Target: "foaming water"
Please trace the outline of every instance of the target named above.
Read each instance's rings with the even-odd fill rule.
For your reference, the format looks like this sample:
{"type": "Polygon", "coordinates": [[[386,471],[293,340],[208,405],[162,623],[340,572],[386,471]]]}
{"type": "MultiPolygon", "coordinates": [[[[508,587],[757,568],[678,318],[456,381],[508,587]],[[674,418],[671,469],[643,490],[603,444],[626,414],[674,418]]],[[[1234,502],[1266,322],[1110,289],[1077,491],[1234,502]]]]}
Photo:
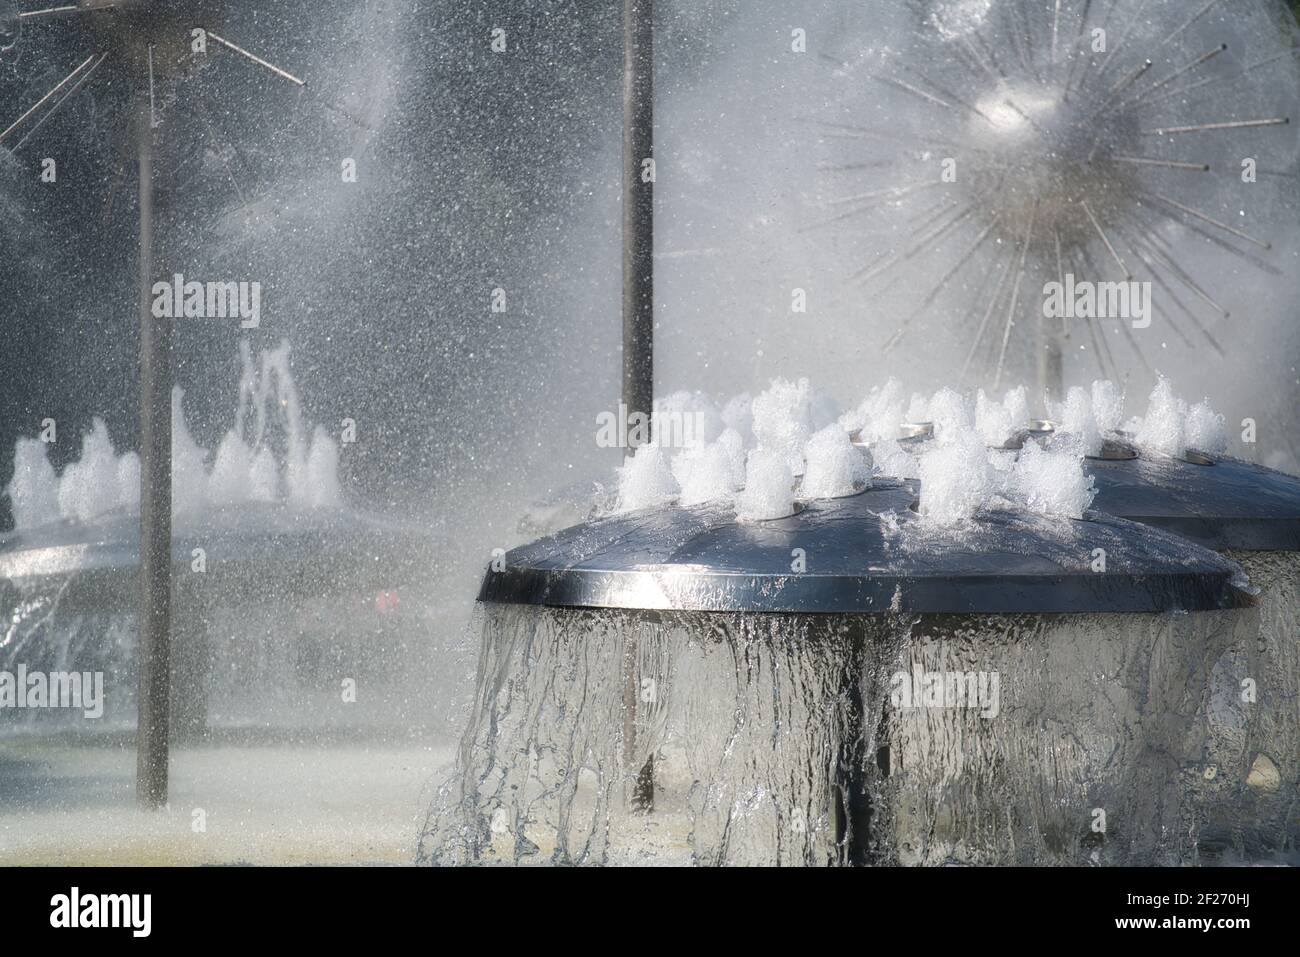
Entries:
{"type": "MultiPolygon", "coordinates": [[[[1208,399],[1191,404],[1176,396],[1168,379],[1160,378],[1149,396],[1143,414],[1124,419],[1126,394],[1109,379],[1069,389],[1059,402],[1042,395],[1032,401],[1026,385],[1008,389],[1000,401],[979,389],[972,395],[946,387],[905,400],[903,385],[894,378],[872,388],[857,406],[843,413],[808,381],[776,379],[754,399],[745,393],[726,401],[722,412],[702,393],[681,392],[655,402],[665,415],[694,416],[705,424],[681,450],[659,441],[639,447],[618,471],[614,510],[627,511],[675,503],[690,505],[711,502],[732,506],[743,521],[761,521],[792,515],[796,499],[836,497],[867,487],[873,475],[922,479],[921,514],[934,523],[948,526],[964,522],[981,509],[1009,502],[1043,514],[1080,518],[1096,496],[1086,458],[1102,456],[1107,442],[1181,458],[1188,451],[1225,455],[1229,445],[1224,416],[1213,410],[1208,399]],[[899,443],[907,428],[928,427],[933,441],[899,443]],[[1045,423],[1030,419],[1032,407],[1051,416],[1045,423]],[[1036,430],[1043,443],[1026,441],[1036,430]]],[[[594,513],[603,511],[599,498],[590,504],[594,513]]]]}
{"type": "MultiPolygon", "coordinates": [[[[319,426],[312,428],[306,418],[290,368],[288,342],[262,353],[256,366],[246,341],[240,344],[241,370],[234,424],[213,453],[201,448],[193,438],[183,412],[183,390],[178,387],[172,393],[173,515],[194,516],[212,508],[258,502],[286,501],[297,507],[329,508],[341,505],[338,444],[319,426]]],[[[80,457],[57,476],[46,455],[46,445],[38,439],[17,439],[14,476],[6,491],[12,502],[16,529],[22,533],[63,520],[85,524],[113,513],[139,510],[140,462],[135,452],[116,453],[104,421],[95,417],[91,431],[84,435],[80,457]]]]}

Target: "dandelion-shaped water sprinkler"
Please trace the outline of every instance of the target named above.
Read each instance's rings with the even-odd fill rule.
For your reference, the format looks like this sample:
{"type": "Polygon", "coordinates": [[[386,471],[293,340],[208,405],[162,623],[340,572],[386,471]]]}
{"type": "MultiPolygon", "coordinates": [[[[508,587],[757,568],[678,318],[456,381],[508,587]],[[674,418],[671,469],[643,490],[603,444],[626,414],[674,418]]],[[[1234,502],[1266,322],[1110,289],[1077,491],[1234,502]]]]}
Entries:
{"type": "Polygon", "coordinates": [[[171,436],[172,357],[171,320],[153,316],[154,227],[156,219],[154,157],[164,120],[181,86],[194,78],[210,53],[219,51],[305,91],[306,81],[222,34],[226,4],[217,0],[183,0],[163,3],[149,0],[83,0],[20,11],[11,1],[0,5],[0,52],[37,40],[49,28],[84,51],[73,69],[0,130],[0,146],[16,154],[87,85],[106,78],[128,85],[133,101],[127,124],[138,170],[141,485],[139,586],[140,590],[138,664],[137,796],[142,806],[155,809],[167,803],[170,726],[172,489],[171,436]]]}
{"type": "Polygon", "coordinates": [[[879,229],[868,249],[861,243],[850,284],[864,297],[896,291],[902,307],[882,347],[887,354],[905,341],[941,334],[961,337],[961,378],[998,387],[1022,369],[1060,396],[1062,351],[1087,352],[1101,375],[1122,379],[1122,358],[1153,368],[1152,346],[1129,316],[1045,317],[1045,285],[1150,283],[1152,310],[1160,328],[1189,348],[1223,352],[1237,318],[1225,304],[1225,285],[1281,275],[1275,248],[1287,182],[1295,176],[1294,91],[1294,20],[1279,3],[1214,0],[940,0],[913,6],[915,29],[901,48],[882,46],[860,54],[846,48],[820,57],[836,78],[873,99],[865,108],[853,92],[837,111],[811,119],[836,160],[822,166],[832,185],[826,211],[809,229],[879,229]],[[844,183],[872,176],[870,189],[844,187],[844,183]]]}

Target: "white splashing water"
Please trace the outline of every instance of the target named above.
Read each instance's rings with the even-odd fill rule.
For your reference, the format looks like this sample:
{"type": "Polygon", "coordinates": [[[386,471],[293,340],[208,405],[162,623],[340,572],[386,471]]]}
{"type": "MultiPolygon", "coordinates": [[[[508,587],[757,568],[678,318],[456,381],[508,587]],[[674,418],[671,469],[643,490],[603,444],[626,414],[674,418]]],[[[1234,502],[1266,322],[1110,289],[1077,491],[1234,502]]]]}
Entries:
{"type": "Polygon", "coordinates": [[[982,389],[977,392],[975,420],[977,429],[987,446],[1000,446],[1012,436],[1018,424],[1005,404],[989,399],[982,389]]]}
{"type": "Polygon", "coordinates": [[[1058,432],[1074,437],[1081,443],[1084,454],[1091,455],[1099,455],[1103,445],[1103,436],[1093,409],[1093,397],[1090,391],[1077,387],[1069,389],[1065,402],[1054,414],[1058,420],[1058,432]]]}
{"type": "Polygon", "coordinates": [[[812,411],[812,390],[808,380],[803,378],[794,383],[784,379],[775,379],[767,390],[752,401],[753,432],[760,450],[784,456],[791,474],[802,475],[804,468],[803,450],[813,430],[812,411]]]}
{"type": "Polygon", "coordinates": [[[30,528],[56,521],[60,515],[58,478],[47,457],[45,444],[38,439],[20,437],[16,443],[14,477],[8,488],[15,523],[18,528],[30,528]]]}
{"type": "Polygon", "coordinates": [[[809,440],[805,452],[806,467],[801,486],[801,494],[808,498],[831,498],[849,495],[871,486],[871,459],[851,443],[848,433],[837,423],[819,431],[809,440]]]}
{"type": "Polygon", "coordinates": [[[672,472],[667,450],[654,445],[644,445],[628,458],[619,470],[619,492],[615,511],[623,512],[666,505],[679,495],[679,485],[672,472]]]}
{"type": "MultiPolygon", "coordinates": [[[[235,422],[212,456],[194,440],[183,413],[183,389],[175,388],[172,395],[172,504],[174,516],[196,515],[210,508],[283,499],[302,508],[336,508],[342,503],[338,445],[319,425],[309,433],[290,368],[288,343],[263,353],[256,369],[247,343],[241,343],[241,376],[235,422]],[[283,449],[279,456],[274,449],[276,437],[283,449]]],[[[91,430],[83,438],[81,455],[58,475],[47,459],[45,443],[24,437],[17,441],[15,474],[6,491],[12,502],[16,529],[29,530],[61,520],[86,523],[110,513],[139,510],[140,462],[136,452],[116,453],[105,422],[95,417],[91,430]]]]}
{"type": "Polygon", "coordinates": [[[973,423],[971,413],[966,400],[961,394],[950,388],[942,388],[933,395],[927,405],[929,421],[933,423],[935,440],[940,444],[948,444],[971,431],[973,423]]]}
{"type": "Polygon", "coordinates": [[[903,418],[906,399],[902,383],[892,377],[884,385],[873,388],[859,406],[841,417],[840,422],[847,432],[859,432],[862,441],[873,443],[896,439],[899,425],[903,418]]]}
{"type": "Polygon", "coordinates": [[[1026,387],[1020,386],[1007,391],[1001,403],[987,397],[981,389],[976,395],[975,425],[988,446],[995,447],[1003,445],[1019,430],[1024,428],[1029,419],[1029,410],[1026,387]]]}
{"type": "Polygon", "coordinates": [[[1084,390],[1072,390],[1066,404],[1074,431],[1057,434],[1048,448],[1028,441],[1018,455],[989,447],[992,430],[1007,421],[1007,410],[1019,402],[1012,394],[998,412],[980,393],[975,402],[984,401],[984,416],[972,422],[966,398],[951,390],[943,389],[927,403],[935,424],[935,439],[923,448],[918,467],[921,489],[919,511],[925,524],[949,527],[969,522],[983,509],[1011,503],[1042,514],[1079,519],[1095,497],[1092,477],[1085,470],[1085,449],[1090,441],[1100,447],[1100,436],[1092,419],[1090,395],[1084,390]]]}
{"type": "Polygon", "coordinates": [[[1120,428],[1124,416],[1125,394],[1110,380],[1097,380],[1091,385],[1092,413],[1099,429],[1104,433],[1116,431],[1120,428]]]}
{"type": "MultiPolygon", "coordinates": [[[[732,503],[743,521],[767,520],[793,514],[795,500],[843,496],[870,485],[872,474],[923,482],[920,511],[927,525],[949,526],[967,522],[983,508],[1017,506],[1044,514],[1080,519],[1096,495],[1085,457],[1098,455],[1124,419],[1125,394],[1110,381],[1098,380],[1090,388],[1072,387],[1062,402],[1049,404],[1057,429],[1050,444],[1027,442],[1019,455],[998,449],[1029,424],[1028,394],[1024,385],[1008,390],[1000,402],[979,391],[973,399],[948,387],[906,401],[902,384],[893,379],[871,389],[859,405],[842,414],[807,381],[777,379],[753,401],[747,392],[728,401],[721,412],[701,393],[679,392],[656,404],[657,414],[696,415],[705,426],[694,431],[709,440],[690,444],[673,455],[665,448],[641,449],[620,470],[618,511],[661,506],[677,499],[681,504],[732,503]],[[904,445],[896,439],[904,422],[929,421],[934,424],[934,441],[904,445]]],[[[1228,448],[1223,418],[1205,402],[1188,407],[1163,379],[1152,394],[1147,414],[1128,423],[1137,444],[1153,451],[1181,455],[1188,447],[1219,455],[1228,448]]]]}
{"type": "Polygon", "coordinates": [[[1220,455],[1227,449],[1228,441],[1223,417],[1212,410],[1207,400],[1190,407],[1175,395],[1169,381],[1162,376],[1150,396],[1146,415],[1131,425],[1139,445],[1170,455],[1179,456],[1189,449],[1220,455]]]}
{"type": "Polygon", "coordinates": [[[736,438],[726,442],[722,440],[681,452],[672,459],[671,471],[681,489],[679,504],[689,506],[730,499],[737,488],[734,463],[735,443],[740,437],[734,431],[728,430],[727,434],[736,438]]]}
{"type": "Polygon", "coordinates": [[[1084,447],[1081,439],[1071,436],[1060,436],[1045,448],[1033,443],[1026,443],[1009,474],[1005,488],[1007,497],[1030,510],[1041,514],[1080,519],[1091,505],[1096,493],[1094,478],[1084,470],[1084,447]]]}
{"type": "Polygon", "coordinates": [[[918,459],[906,451],[899,442],[893,439],[885,439],[872,444],[871,449],[876,474],[901,479],[920,479],[918,459]]]}
{"type": "Polygon", "coordinates": [[[1214,411],[1206,400],[1194,405],[1189,409],[1185,427],[1184,435],[1188,448],[1216,455],[1224,454],[1227,450],[1228,441],[1224,416],[1214,411]]]}
{"type": "Polygon", "coordinates": [[[651,422],[651,444],[664,448],[695,447],[714,442],[725,426],[722,417],[710,399],[701,393],[682,390],[654,400],[651,422]]]}
{"type": "Polygon", "coordinates": [[[922,488],[919,509],[923,520],[942,526],[958,525],[972,519],[978,511],[990,502],[1000,485],[990,463],[988,450],[980,436],[972,430],[949,433],[947,441],[931,443],[920,456],[918,470],[922,488]]]}
{"type": "Polygon", "coordinates": [[[1030,412],[1027,388],[1022,385],[1008,391],[1004,398],[1003,403],[1014,426],[1021,426],[1030,419],[1030,412]]]}
{"type": "Polygon", "coordinates": [[[138,508],[139,480],[139,462],[134,453],[127,453],[119,458],[115,453],[105,422],[97,417],[93,421],[92,430],[83,437],[80,459],[68,465],[58,485],[57,499],[60,516],[69,520],[85,522],[105,513],[128,506],[134,501],[138,508]],[[124,486],[123,479],[129,480],[133,475],[135,480],[134,489],[124,486]]]}
{"type": "Polygon", "coordinates": [[[753,422],[752,409],[753,399],[749,392],[745,392],[730,399],[723,408],[721,415],[726,427],[745,437],[751,436],[753,422]]]}
{"type": "Polygon", "coordinates": [[[784,452],[771,450],[757,449],[748,454],[745,488],[737,498],[737,516],[742,521],[757,521],[781,518],[793,514],[795,509],[794,476],[790,466],[790,459],[784,452]]]}

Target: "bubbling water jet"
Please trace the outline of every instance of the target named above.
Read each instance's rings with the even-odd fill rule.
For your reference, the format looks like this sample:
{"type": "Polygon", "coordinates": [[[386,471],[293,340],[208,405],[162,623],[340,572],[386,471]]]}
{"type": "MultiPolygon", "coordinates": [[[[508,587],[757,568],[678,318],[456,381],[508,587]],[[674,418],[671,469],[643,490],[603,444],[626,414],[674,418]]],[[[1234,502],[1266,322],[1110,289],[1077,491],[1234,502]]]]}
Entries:
{"type": "MultiPolygon", "coordinates": [[[[262,353],[259,373],[246,342],[241,343],[241,372],[234,426],[222,439],[208,467],[209,454],[192,437],[183,412],[183,391],[177,386],[172,394],[173,513],[178,516],[199,514],[208,509],[254,502],[274,502],[284,498],[297,507],[331,509],[342,505],[337,444],[319,425],[309,430],[289,364],[288,343],[262,353]]],[[[87,523],[119,511],[133,512],[139,509],[139,457],[133,452],[116,454],[105,423],[96,417],[91,431],[84,437],[81,456],[57,478],[45,457],[46,446],[37,440],[20,438],[16,447],[15,473],[6,491],[15,505],[16,530],[25,532],[60,519],[87,523]]]]}

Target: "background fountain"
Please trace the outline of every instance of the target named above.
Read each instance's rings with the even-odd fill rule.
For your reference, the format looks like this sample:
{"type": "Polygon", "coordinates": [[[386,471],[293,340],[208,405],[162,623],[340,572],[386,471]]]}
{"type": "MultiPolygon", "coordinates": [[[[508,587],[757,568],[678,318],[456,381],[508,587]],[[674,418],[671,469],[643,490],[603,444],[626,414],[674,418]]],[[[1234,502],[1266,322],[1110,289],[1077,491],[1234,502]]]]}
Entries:
{"type": "MultiPolygon", "coordinates": [[[[173,734],[184,739],[202,738],[212,726],[313,727],[335,671],[377,687],[399,679],[415,689],[426,674],[407,663],[400,633],[418,620],[400,607],[403,598],[417,609],[419,592],[432,586],[426,571],[434,542],[426,531],[344,503],[337,474],[338,444],[304,420],[285,345],[254,360],[246,347],[232,427],[213,453],[197,447],[186,424],[181,390],[173,395],[174,474],[171,561],[173,572],[173,734]]],[[[0,645],[0,669],[105,671],[112,694],[110,722],[130,726],[134,715],[138,644],[130,634],[137,603],[139,461],[133,452],[116,455],[102,420],[95,431],[84,437],[82,457],[56,478],[40,439],[20,439],[14,479],[6,490],[17,517],[17,530],[0,538],[0,570],[7,606],[15,609],[0,645]],[[105,627],[111,638],[96,642],[95,627],[105,627]]],[[[57,711],[23,714],[32,725],[72,717],[57,711]]],[[[389,712],[387,722],[405,722],[389,712]]]]}

